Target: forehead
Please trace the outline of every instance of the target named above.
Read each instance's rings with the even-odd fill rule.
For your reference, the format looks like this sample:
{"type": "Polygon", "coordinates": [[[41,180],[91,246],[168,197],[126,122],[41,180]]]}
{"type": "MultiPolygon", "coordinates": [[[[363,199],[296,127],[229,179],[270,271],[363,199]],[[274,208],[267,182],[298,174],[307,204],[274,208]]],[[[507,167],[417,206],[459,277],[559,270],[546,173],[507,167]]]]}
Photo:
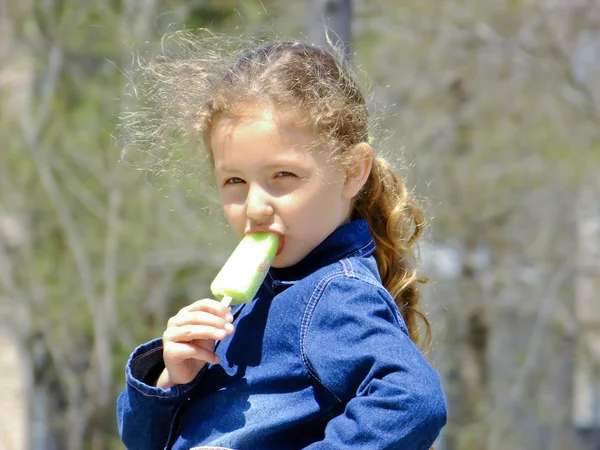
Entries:
{"type": "Polygon", "coordinates": [[[241,152],[248,158],[251,154],[278,152],[305,153],[313,148],[317,141],[317,135],[312,128],[303,124],[297,114],[277,110],[270,107],[247,107],[238,107],[234,114],[217,114],[213,120],[210,135],[210,146],[215,160],[234,157],[241,152]]]}
{"type": "Polygon", "coordinates": [[[285,111],[269,106],[262,106],[242,104],[237,106],[231,113],[217,113],[212,121],[211,134],[231,134],[237,132],[269,133],[276,134],[294,135],[313,138],[313,140],[317,137],[312,128],[304,124],[300,115],[292,111],[285,111]]]}

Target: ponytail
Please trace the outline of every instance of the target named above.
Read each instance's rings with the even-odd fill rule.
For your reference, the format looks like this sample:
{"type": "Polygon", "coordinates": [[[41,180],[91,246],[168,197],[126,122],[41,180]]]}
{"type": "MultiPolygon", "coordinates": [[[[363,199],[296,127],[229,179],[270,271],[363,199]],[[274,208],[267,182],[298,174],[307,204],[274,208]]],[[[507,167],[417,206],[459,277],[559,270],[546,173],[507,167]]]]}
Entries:
{"type": "Polygon", "coordinates": [[[426,329],[424,350],[429,350],[431,342],[431,326],[424,314],[418,308],[420,294],[417,283],[425,283],[426,279],[417,275],[417,268],[412,246],[422,234],[424,225],[424,214],[416,200],[407,190],[403,182],[385,160],[375,156],[370,174],[353,207],[353,219],[362,218],[367,220],[375,241],[376,248],[374,256],[378,264],[379,272],[384,286],[390,293],[402,314],[412,340],[418,344],[420,336],[418,324],[419,318],[424,324],[426,329]]]}

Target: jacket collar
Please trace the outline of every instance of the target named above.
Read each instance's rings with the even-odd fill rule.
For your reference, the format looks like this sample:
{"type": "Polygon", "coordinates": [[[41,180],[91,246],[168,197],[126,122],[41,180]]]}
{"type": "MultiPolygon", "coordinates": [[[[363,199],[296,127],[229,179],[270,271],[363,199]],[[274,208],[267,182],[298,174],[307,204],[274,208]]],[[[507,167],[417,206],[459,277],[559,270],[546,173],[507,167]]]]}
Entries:
{"type": "Polygon", "coordinates": [[[290,285],[321,268],[350,256],[369,256],[375,251],[375,245],[369,229],[368,222],[364,219],[359,219],[341,225],[320,244],[315,248],[302,260],[293,266],[282,268],[271,268],[268,278],[274,285],[290,285]]]}

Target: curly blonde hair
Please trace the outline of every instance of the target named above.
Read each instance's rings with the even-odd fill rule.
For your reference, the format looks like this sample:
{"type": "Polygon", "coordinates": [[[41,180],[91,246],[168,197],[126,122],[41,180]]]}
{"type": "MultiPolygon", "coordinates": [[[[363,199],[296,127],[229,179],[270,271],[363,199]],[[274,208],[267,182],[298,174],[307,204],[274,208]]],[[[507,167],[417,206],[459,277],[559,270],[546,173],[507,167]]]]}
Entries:
{"type": "MultiPolygon", "coordinates": [[[[218,113],[235,114],[239,104],[262,103],[297,112],[299,124],[314,127],[318,132],[318,147],[326,150],[343,164],[353,164],[352,149],[358,144],[370,142],[368,113],[365,97],[358,86],[354,72],[336,48],[329,50],[304,43],[287,41],[267,42],[243,41],[241,48],[231,45],[230,38],[223,39],[214,35],[197,39],[186,33],[184,40],[186,51],[182,57],[181,47],[172,53],[168,42],[164,43],[161,54],[145,65],[141,78],[137,80],[135,93],[146,100],[146,110],[128,116],[130,140],[126,150],[144,151],[153,166],[161,168],[167,160],[164,155],[173,157],[172,145],[181,145],[181,141],[189,138],[194,146],[208,142],[213,118],[218,113]]],[[[424,215],[414,196],[408,192],[403,181],[382,157],[375,156],[367,182],[353,202],[352,219],[363,218],[367,220],[376,244],[375,256],[383,284],[393,297],[406,323],[412,340],[419,343],[419,318],[426,326],[426,349],[431,341],[431,328],[427,319],[418,309],[420,298],[418,283],[425,280],[418,276],[414,245],[422,233],[424,225],[424,215]]]]}

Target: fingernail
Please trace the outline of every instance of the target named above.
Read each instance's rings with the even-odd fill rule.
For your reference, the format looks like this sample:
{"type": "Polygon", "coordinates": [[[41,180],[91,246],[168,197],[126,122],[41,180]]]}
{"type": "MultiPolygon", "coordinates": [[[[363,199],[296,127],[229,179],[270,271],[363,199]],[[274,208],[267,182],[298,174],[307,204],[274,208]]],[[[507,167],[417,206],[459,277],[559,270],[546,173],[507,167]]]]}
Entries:
{"type": "Polygon", "coordinates": [[[226,335],[226,331],[220,329],[215,331],[215,335],[219,337],[224,337],[226,335]]]}
{"type": "Polygon", "coordinates": [[[227,332],[233,332],[234,330],[234,326],[230,323],[226,323],[224,327],[227,332]]]}
{"type": "Polygon", "coordinates": [[[229,322],[233,322],[233,315],[231,313],[227,313],[229,314],[226,314],[226,320],[229,322]]]}

